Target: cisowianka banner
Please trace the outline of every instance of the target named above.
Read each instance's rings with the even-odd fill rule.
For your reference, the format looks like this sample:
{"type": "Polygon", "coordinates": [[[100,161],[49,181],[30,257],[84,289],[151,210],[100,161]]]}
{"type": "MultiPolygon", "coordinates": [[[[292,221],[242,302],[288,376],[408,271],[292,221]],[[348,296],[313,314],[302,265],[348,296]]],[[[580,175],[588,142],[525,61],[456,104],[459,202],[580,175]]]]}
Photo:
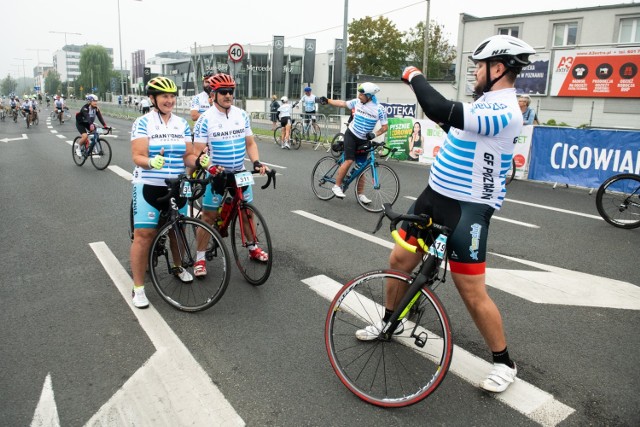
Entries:
{"type": "Polygon", "coordinates": [[[628,131],[562,128],[541,126],[535,128],[532,145],[531,159],[528,178],[534,180],[581,186],[589,188],[597,188],[607,178],[618,173],[633,173],[640,174],[640,131],[628,131]]]}

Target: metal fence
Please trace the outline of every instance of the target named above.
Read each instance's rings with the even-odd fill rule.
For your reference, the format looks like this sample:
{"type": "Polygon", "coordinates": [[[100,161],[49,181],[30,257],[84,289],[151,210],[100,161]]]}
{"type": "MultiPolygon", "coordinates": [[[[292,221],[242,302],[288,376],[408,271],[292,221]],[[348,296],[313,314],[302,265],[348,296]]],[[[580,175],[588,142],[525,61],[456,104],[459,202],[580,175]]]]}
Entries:
{"type": "MultiPolygon", "coordinates": [[[[344,124],[348,121],[348,116],[336,115],[329,115],[314,113],[312,115],[315,119],[321,130],[320,142],[330,142],[336,133],[341,132],[344,128],[344,124]]],[[[261,133],[266,133],[273,130],[273,123],[271,119],[272,112],[252,112],[250,115],[252,129],[257,130],[261,133]]],[[[310,114],[298,113],[293,113],[291,117],[296,122],[305,120],[310,114]]],[[[275,125],[279,125],[279,120],[275,125]]]]}

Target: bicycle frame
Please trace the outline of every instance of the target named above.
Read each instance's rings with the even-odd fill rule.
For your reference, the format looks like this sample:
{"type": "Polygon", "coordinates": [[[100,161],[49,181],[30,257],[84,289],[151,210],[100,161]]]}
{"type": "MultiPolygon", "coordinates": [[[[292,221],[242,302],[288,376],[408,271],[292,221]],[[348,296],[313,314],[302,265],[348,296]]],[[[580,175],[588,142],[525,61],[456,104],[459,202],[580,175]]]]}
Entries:
{"type": "MultiPolygon", "coordinates": [[[[342,187],[344,192],[348,188],[351,183],[355,180],[363,173],[367,166],[371,166],[375,189],[379,189],[380,187],[376,165],[375,152],[376,147],[367,148],[367,159],[362,162],[357,162],[357,154],[351,169],[344,178],[342,187]]],[[[344,150],[336,164],[338,169],[345,161],[345,154],[344,150]]],[[[335,184],[335,179],[331,177],[330,181],[335,184]]]]}
{"type": "MultiPolygon", "coordinates": [[[[248,202],[245,202],[242,187],[237,186],[234,180],[231,185],[226,186],[221,203],[223,203],[228,196],[232,197],[231,207],[228,214],[221,218],[222,223],[217,226],[219,231],[223,237],[228,235],[228,229],[235,217],[238,217],[242,242],[242,246],[246,246],[247,242],[245,230],[245,225],[249,225],[251,236],[256,236],[255,224],[253,223],[252,218],[249,218],[246,213],[243,216],[243,212],[244,205],[248,202]]],[[[227,179],[232,176],[235,177],[235,173],[227,173],[227,179]]],[[[256,241],[251,243],[257,244],[261,242],[256,241]]]]}

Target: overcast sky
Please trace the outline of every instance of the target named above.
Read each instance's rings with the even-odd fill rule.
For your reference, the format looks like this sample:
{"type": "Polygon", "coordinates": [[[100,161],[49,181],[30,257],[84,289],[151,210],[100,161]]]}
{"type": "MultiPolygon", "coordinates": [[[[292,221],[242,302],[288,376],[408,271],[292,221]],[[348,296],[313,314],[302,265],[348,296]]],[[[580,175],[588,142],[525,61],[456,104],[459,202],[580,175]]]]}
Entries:
{"type": "MultiPolygon", "coordinates": [[[[335,38],[342,38],[344,0],[297,1],[243,0],[188,0],[184,1],[164,0],[12,0],[3,4],[3,41],[0,45],[0,78],[5,78],[7,74],[20,78],[23,74],[23,63],[26,76],[32,76],[32,69],[38,62],[52,64],[52,54],[65,44],[65,34],[51,32],[81,33],[66,35],[67,44],[97,44],[113,48],[115,68],[119,70],[118,1],[120,6],[123,64],[127,69],[130,64],[130,52],[140,49],[146,50],[146,58],[163,51],[186,51],[196,43],[202,45],[240,43],[246,48],[247,44],[268,45],[275,34],[285,36],[285,46],[303,47],[304,38],[314,38],[317,42],[317,51],[325,51],[333,48],[335,38]]],[[[533,2],[494,0],[430,0],[430,19],[443,26],[453,45],[456,41],[459,16],[462,12],[481,17],[624,3],[630,4],[633,0],[537,0],[533,2]]],[[[407,0],[349,0],[349,21],[367,16],[375,17],[383,15],[395,23],[399,30],[406,31],[426,18],[427,1],[407,0]]]]}

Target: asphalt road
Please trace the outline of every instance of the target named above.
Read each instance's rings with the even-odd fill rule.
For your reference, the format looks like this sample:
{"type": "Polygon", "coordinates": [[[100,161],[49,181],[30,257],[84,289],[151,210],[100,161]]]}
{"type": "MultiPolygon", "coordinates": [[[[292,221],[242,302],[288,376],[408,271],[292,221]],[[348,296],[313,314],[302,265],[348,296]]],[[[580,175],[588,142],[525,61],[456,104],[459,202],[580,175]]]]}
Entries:
{"type": "MultiPolygon", "coordinates": [[[[588,191],[517,180],[508,187],[507,202],[492,221],[488,265],[491,269],[522,271],[528,285],[541,284],[536,301],[488,281],[491,294],[502,311],[511,354],[519,365],[519,379],[545,392],[570,413],[560,418],[526,411],[527,395],[521,404],[495,398],[453,372],[435,394],[416,406],[387,411],[361,402],[340,383],[329,364],[324,346],[323,330],[328,302],[302,281],[322,274],[342,284],[363,271],[386,267],[389,249],[293,212],[303,211],[370,234],[379,216],[363,211],[349,189],[346,200],[319,201],[310,190],[310,169],[323,154],[306,145],[298,151],[282,150],[266,138],[259,140],[261,159],[279,172],[277,190],[254,188],[255,202],[268,222],[275,250],[273,274],[265,285],[254,289],[234,270],[228,291],[216,307],[199,314],[179,313],[160,300],[149,283],[147,293],[154,308],[243,421],[252,426],[453,425],[537,425],[542,420],[558,420],[562,426],[605,425],[640,425],[640,370],[638,359],[640,318],[637,308],[612,308],[610,299],[638,307],[640,230],[618,230],[598,218],[594,198],[588,191]],[[554,303],[550,295],[564,292],[562,303],[554,303]]],[[[77,134],[72,122],[48,128],[43,116],[39,125],[27,131],[25,123],[0,122],[1,229],[0,327],[0,426],[27,426],[44,407],[62,427],[85,425],[159,351],[127,299],[122,297],[89,244],[102,241],[127,272],[129,265],[128,213],[131,183],[111,170],[97,171],[89,162],[80,168],[72,162],[70,141],[77,134]]],[[[437,289],[453,324],[455,345],[482,359],[491,357],[451,283],[437,289]]],[[[406,210],[425,185],[429,169],[420,164],[389,162],[401,179],[401,191],[396,210],[406,210]]],[[[112,165],[132,172],[127,121],[107,119],[114,129],[112,165]]],[[[163,425],[163,421],[150,420],[135,425],[163,425]]],[[[376,236],[390,242],[391,238],[381,231],[376,236]]],[[[171,369],[159,375],[171,377],[171,369]]]]}

